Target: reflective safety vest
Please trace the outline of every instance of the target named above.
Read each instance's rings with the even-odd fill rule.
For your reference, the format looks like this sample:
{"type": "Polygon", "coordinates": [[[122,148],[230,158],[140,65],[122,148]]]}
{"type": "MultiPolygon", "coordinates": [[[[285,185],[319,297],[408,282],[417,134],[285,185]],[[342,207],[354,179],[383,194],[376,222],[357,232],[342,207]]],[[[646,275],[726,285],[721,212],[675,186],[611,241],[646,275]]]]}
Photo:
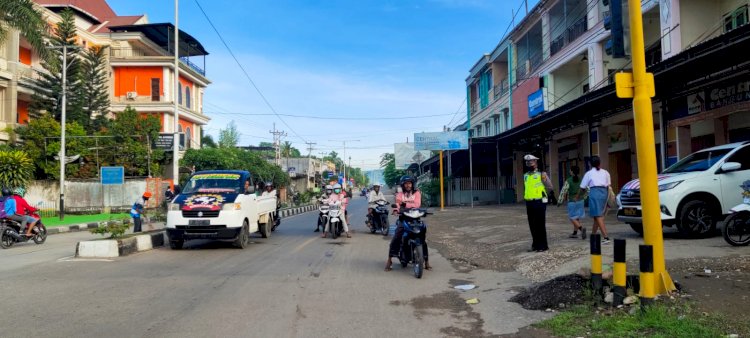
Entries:
{"type": "Polygon", "coordinates": [[[546,195],[545,190],[544,184],[542,182],[542,173],[538,171],[533,172],[529,172],[524,174],[524,200],[529,200],[542,199],[546,195]]]}

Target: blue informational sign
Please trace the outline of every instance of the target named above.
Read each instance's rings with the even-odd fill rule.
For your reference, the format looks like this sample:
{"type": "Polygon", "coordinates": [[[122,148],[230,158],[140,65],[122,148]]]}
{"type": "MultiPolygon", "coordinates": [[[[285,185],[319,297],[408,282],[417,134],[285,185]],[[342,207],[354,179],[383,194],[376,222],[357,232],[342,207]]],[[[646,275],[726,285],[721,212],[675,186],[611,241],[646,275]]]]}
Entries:
{"type": "Polygon", "coordinates": [[[528,96],[528,114],[530,118],[532,118],[545,112],[548,110],[547,105],[547,101],[546,88],[542,88],[537,91],[533,93],[528,96]]]}
{"type": "Polygon", "coordinates": [[[414,150],[453,150],[468,149],[469,143],[468,131],[454,131],[452,132],[441,132],[415,133],[414,136],[415,143],[414,150]]]}
{"type": "Polygon", "coordinates": [[[101,167],[100,171],[101,185],[120,185],[124,184],[124,167],[101,167]]]}

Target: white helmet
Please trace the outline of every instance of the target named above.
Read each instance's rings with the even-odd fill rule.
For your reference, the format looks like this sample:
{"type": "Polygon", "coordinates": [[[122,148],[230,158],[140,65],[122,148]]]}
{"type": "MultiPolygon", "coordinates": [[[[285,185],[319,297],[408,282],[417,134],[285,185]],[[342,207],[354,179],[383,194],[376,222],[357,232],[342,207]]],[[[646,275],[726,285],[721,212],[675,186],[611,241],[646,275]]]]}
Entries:
{"type": "Polygon", "coordinates": [[[528,154],[524,156],[524,160],[526,161],[535,160],[539,160],[539,158],[533,155],[529,154],[528,154]]]}
{"type": "Polygon", "coordinates": [[[333,186],[334,192],[338,193],[341,192],[342,188],[343,187],[339,184],[336,184],[333,186]]]}

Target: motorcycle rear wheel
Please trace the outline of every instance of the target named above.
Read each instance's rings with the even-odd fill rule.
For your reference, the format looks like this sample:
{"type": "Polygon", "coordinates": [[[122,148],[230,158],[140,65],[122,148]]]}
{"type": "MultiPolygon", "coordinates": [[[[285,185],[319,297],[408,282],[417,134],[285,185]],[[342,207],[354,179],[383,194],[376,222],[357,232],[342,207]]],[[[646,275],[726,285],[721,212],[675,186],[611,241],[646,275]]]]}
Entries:
{"type": "Polygon", "coordinates": [[[34,235],[33,240],[36,244],[42,244],[46,241],[47,235],[47,231],[46,227],[42,224],[38,224],[35,226],[36,230],[36,231],[34,235]]]}
{"type": "Polygon", "coordinates": [[[424,269],[424,258],[422,250],[422,245],[417,245],[412,248],[413,262],[413,269],[415,277],[419,279],[422,277],[424,269]]]}
{"type": "Polygon", "coordinates": [[[733,246],[746,246],[750,244],[750,213],[746,212],[740,212],[728,216],[724,222],[724,226],[722,230],[722,234],[726,242],[733,246]]]}
{"type": "Polygon", "coordinates": [[[381,225],[381,234],[384,236],[388,236],[389,230],[389,225],[387,220],[388,220],[387,216],[381,216],[380,227],[381,225]]]}
{"type": "Polygon", "coordinates": [[[2,234],[0,240],[0,247],[3,249],[7,249],[11,247],[15,242],[15,240],[9,233],[11,230],[7,228],[3,227],[0,231],[2,231],[2,234]]]}

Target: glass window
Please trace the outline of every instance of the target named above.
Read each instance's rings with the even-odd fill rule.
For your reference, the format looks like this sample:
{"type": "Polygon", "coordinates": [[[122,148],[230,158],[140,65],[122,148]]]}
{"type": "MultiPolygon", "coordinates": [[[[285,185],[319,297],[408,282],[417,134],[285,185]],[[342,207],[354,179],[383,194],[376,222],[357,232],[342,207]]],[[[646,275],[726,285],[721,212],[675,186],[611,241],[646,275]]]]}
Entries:
{"type": "Polygon", "coordinates": [[[733,154],[731,156],[726,162],[736,162],[741,164],[741,170],[746,170],[750,169],[750,146],[746,146],[733,154]]]}
{"type": "Polygon", "coordinates": [[[186,146],[187,148],[191,148],[192,135],[190,126],[187,128],[186,129],[186,134],[185,138],[186,146]]]}
{"type": "Polygon", "coordinates": [[[705,171],[711,167],[733,149],[717,149],[719,150],[705,151],[700,151],[692,154],[683,159],[666,169],[663,173],[677,173],[694,172],[705,171]]]}
{"type": "Polygon", "coordinates": [[[190,88],[191,87],[187,86],[185,88],[185,99],[187,108],[191,108],[191,99],[190,88]]]}
{"type": "Polygon", "coordinates": [[[182,87],[181,83],[178,83],[178,104],[182,104],[182,87]]]}

